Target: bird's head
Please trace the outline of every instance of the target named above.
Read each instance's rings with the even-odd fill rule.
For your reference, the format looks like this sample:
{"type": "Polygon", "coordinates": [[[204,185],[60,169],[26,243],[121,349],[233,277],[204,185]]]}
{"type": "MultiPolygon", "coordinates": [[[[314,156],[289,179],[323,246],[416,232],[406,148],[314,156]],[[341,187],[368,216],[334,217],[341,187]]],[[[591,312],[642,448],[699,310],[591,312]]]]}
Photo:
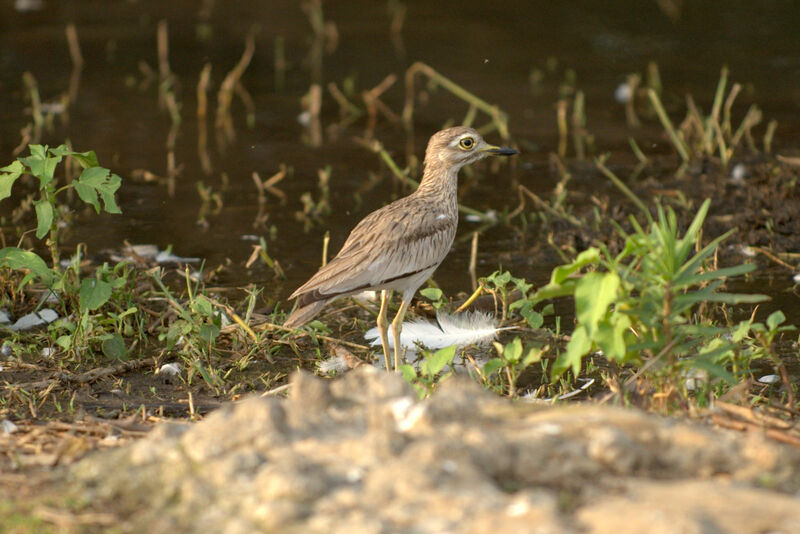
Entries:
{"type": "Polygon", "coordinates": [[[459,169],[465,165],[479,160],[491,155],[508,155],[519,154],[517,150],[511,148],[494,146],[487,143],[478,132],[471,128],[460,126],[446,129],[438,132],[431,137],[426,152],[425,160],[426,164],[443,164],[449,168],[459,169]]]}

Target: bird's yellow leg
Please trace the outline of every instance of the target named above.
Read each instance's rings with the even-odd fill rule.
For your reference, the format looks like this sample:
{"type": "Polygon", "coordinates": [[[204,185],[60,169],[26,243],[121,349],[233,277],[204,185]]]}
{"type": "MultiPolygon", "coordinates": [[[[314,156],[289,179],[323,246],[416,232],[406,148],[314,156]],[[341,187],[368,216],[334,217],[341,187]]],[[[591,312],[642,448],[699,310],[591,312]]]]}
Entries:
{"type": "Polygon", "coordinates": [[[399,368],[400,355],[402,350],[402,346],[400,342],[400,337],[402,329],[403,318],[410,304],[411,298],[407,300],[404,298],[398,311],[392,323],[394,346],[394,369],[396,372],[399,368]]]}
{"type": "Polygon", "coordinates": [[[390,353],[388,337],[388,327],[389,325],[387,315],[388,302],[391,297],[389,290],[381,290],[381,302],[379,314],[377,320],[377,324],[381,340],[384,355],[386,370],[388,372],[390,371],[389,356],[390,353]]]}

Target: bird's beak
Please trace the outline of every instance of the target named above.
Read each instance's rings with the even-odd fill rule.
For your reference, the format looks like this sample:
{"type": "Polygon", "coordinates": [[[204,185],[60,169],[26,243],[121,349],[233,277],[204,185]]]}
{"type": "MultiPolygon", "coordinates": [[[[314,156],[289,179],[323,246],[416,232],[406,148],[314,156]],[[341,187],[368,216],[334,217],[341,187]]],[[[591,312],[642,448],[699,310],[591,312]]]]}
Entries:
{"type": "Polygon", "coordinates": [[[501,147],[490,145],[488,145],[482,150],[492,155],[510,156],[511,155],[519,154],[519,151],[515,149],[507,147],[501,147]]]}

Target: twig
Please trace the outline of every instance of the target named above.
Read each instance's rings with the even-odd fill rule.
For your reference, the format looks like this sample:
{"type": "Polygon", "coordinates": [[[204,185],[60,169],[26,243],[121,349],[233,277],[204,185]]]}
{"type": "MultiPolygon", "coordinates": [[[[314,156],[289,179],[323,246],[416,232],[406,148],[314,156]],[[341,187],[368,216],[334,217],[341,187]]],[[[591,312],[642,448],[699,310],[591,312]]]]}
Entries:
{"type": "Polygon", "coordinates": [[[675,147],[683,161],[689,161],[690,157],[688,150],[688,148],[683,140],[681,140],[674,128],[671,121],[665,111],[658,95],[653,89],[648,89],[648,96],[664,128],[667,132],[675,147]]]}
{"type": "Polygon", "coordinates": [[[406,97],[402,117],[407,129],[412,125],[414,106],[414,82],[417,74],[423,74],[457,97],[473,105],[490,116],[500,135],[504,140],[508,140],[510,136],[508,128],[508,116],[495,105],[491,105],[463,88],[428,65],[421,62],[417,62],[407,69],[405,77],[406,89],[406,97]]]}
{"type": "Polygon", "coordinates": [[[66,26],[66,36],[70,55],[73,65],[73,67],[79,69],[83,67],[84,61],[81,52],[76,27],[72,22],[66,26]]]}
{"type": "MultiPolygon", "coordinates": [[[[278,330],[295,334],[299,337],[309,337],[313,335],[310,332],[289,328],[272,323],[266,322],[257,325],[253,325],[253,330],[266,330],[264,329],[278,330]]],[[[318,334],[314,334],[313,336],[322,340],[340,344],[349,347],[361,350],[369,350],[369,347],[324,335],[318,334]]]]}
{"type": "Polygon", "coordinates": [[[286,384],[282,385],[275,388],[267,391],[261,394],[260,397],[266,397],[275,396],[284,391],[285,391],[292,386],[291,382],[286,384]]]}
{"type": "Polygon", "coordinates": [[[155,366],[156,362],[155,358],[145,358],[147,359],[134,360],[123,362],[115,366],[99,368],[93,369],[87,372],[75,375],[64,372],[58,372],[54,377],[43,380],[25,383],[20,383],[10,384],[5,386],[6,390],[20,389],[27,390],[40,390],[55,386],[64,385],[80,385],[93,382],[106,377],[111,376],[146,367],[150,365],[155,366]]]}
{"type": "Polygon", "coordinates": [[[245,49],[239,61],[234,67],[226,76],[221,85],[218,94],[218,102],[216,126],[221,129],[225,124],[229,116],[232,97],[237,84],[247,68],[253,56],[255,49],[254,31],[250,31],[246,38],[245,45],[245,49]]]}

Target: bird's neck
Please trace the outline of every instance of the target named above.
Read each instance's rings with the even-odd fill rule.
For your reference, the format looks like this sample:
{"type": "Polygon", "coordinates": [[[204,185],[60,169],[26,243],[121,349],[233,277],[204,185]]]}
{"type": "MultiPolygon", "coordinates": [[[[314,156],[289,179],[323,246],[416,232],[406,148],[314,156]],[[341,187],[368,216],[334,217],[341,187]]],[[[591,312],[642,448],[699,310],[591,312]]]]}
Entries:
{"type": "Polygon", "coordinates": [[[461,166],[450,166],[446,165],[442,162],[433,162],[425,161],[423,176],[416,194],[425,196],[440,197],[457,202],[457,176],[461,166]]]}

